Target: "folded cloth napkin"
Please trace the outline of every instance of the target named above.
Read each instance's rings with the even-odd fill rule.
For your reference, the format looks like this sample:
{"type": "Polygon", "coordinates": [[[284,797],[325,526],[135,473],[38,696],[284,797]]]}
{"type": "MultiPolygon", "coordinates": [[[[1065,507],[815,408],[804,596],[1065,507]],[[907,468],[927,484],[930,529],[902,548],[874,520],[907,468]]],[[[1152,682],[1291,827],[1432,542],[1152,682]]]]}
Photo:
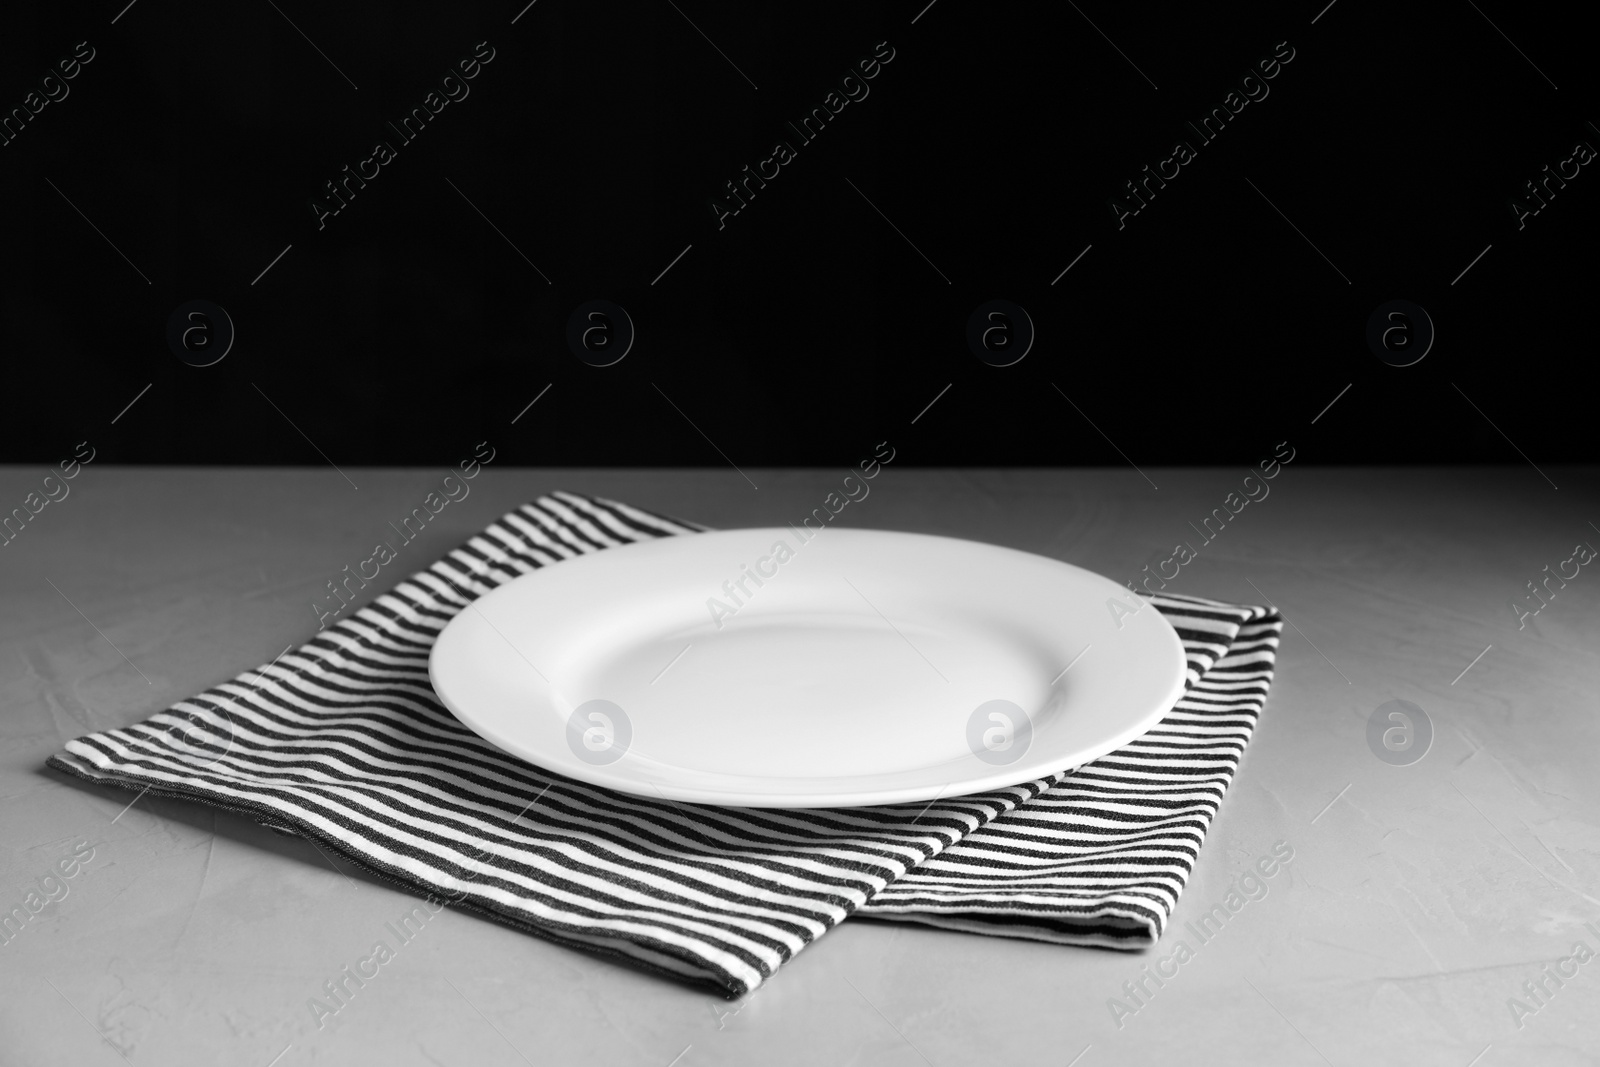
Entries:
{"type": "Polygon", "coordinates": [[[438,703],[428,678],[428,655],[438,632],[474,599],[515,577],[575,556],[650,538],[691,534],[703,528],[609,500],[557,493],[510,512],[444,558],[279,658],[138,723],[72,740],[48,764],[88,780],[207,803],[246,814],[280,832],[302,836],[378,876],[521,929],[736,995],[750,992],[810,942],[852,915],[913,921],[988,934],[1128,949],[1147,947],[1159,938],[1245,748],[1270,685],[1281,618],[1263,609],[1174,596],[1150,600],[1175,626],[1188,653],[1187,690],[1169,715],[1140,739],[1083,767],[1005,789],[917,804],[812,810],[723,808],[641,798],[579,783],[506,755],[466,728],[438,703]]]}

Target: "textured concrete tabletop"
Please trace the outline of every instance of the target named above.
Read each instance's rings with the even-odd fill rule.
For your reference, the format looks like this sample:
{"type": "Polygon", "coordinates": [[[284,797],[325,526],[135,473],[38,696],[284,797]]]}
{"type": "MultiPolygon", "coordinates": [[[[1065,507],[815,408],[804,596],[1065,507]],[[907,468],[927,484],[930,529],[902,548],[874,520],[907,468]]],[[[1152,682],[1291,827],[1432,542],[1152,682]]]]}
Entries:
{"type": "MultiPolygon", "coordinates": [[[[1011,941],[856,919],[823,937],[744,1002],[732,1002],[446,909],[320,1031],[306,1003],[413,904],[407,895],[233,814],[76,782],[42,765],[70,737],[130,723],[276,655],[315,630],[311,598],[438,482],[441,470],[138,470],[93,464],[0,551],[0,909],[28,918],[0,947],[0,1062],[7,1064],[297,1065],[734,1064],[1400,1064],[1490,1067],[1600,1063],[1600,775],[1600,576],[1573,546],[1600,542],[1599,471],[1548,467],[1381,471],[1290,466],[1169,584],[1172,591],[1277,606],[1289,619],[1266,711],[1160,947],[1139,955],[1011,941]],[[1393,699],[1419,707],[1434,735],[1420,762],[1387,763],[1369,741],[1369,718],[1393,699]],[[1204,944],[1185,925],[1226,897],[1231,880],[1282,842],[1294,859],[1204,944]],[[1142,977],[1183,939],[1193,951],[1159,987],[1142,977]],[[51,897],[29,915],[29,893],[51,897]]],[[[892,466],[840,523],[954,535],[1045,554],[1125,580],[1164,555],[1241,483],[1244,470],[922,471],[892,466]]],[[[783,524],[815,508],[843,472],[746,470],[757,489],[733,471],[552,471],[489,467],[378,582],[382,587],[434,559],[513,505],[554,488],[604,495],[719,527],[783,524]]],[[[0,468],[3,511],[38,489],[42,470],[0,468]]]]}

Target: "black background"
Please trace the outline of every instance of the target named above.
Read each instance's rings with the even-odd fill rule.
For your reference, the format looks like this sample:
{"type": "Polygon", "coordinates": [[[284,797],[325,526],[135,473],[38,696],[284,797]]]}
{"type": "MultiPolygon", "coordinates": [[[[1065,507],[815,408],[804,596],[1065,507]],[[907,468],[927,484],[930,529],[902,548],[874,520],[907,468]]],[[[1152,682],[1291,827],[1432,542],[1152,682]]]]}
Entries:
{"type": "Polygon", "coordinates": [[[421,4],[118,1],[37,8],[0,39],[0,109],[17,108],[40,77],[86,39],[96,56],[1,154],[0,324],[6,391],[0,460],[54,462],[87,437],[104,463],[323,464],[454,463],[489,438],[503,463],[551,465],[722,465],[853,464],[889,438],[911,465],[1081,465],[1232,463],[1264,459],[1285,438],[1305,463],[1500,462],[1593,460],[1597,453],[1587,417],[1596,167],[1586,168],[1520,231],[1507,202],[1582,139],[1599,147],[1589,47],[1578,26],[1521,5],[1334,3],[1245,7],[933,3],[753,6],[715,0],[421,4]],[[1282,40],[1295,56],[1226,130],[1120,231],[1107,201],[1170,147],[1282,40]],[[1396,297],[1423,305],[1439,331],[1428,358],[1404,369],[1382,363],[1364,341],[1369,312],[1396,297]],[[624,305],[638,330],[633,350],[613,367],[587,366],[566,345],[567,314],[594,297],[624,305]],[[238,329],[233,350],[213,367],[189,367],[165,343],[168,314],[191,298],[222,304],[238,329]],[[968,313],[995,297],[1026,307],[1039,335],[1024,361],[989,367],[965,343],[968,313]],[[882,40],[895,56],[811,145],[787,129],[882,40]],[[495,57],[409,146],[387,130],[482,40],[495,57]],[[707,201],[783,137],[799,155],[721,231],[707,201]],[[308,203],[384,138],[398,156],[321,230],[308,203]]]}

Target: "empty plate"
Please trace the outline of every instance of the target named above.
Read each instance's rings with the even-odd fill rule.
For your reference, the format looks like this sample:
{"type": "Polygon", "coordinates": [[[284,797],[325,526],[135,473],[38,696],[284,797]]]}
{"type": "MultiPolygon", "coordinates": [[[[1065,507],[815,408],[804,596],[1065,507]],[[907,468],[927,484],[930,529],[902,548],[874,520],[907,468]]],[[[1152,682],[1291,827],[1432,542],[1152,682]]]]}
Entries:
{"type": "Polygon", "coordinates": [[[929,535],[845,529],[770,528],[721,531],[664,538],[578,556],[518,578],[477,600],[443,628],[430,657],[430,674],[439,699],[466,725],[508,753],[575,779],[642,796],[707,804],[764,807],[854,806],[931,800],[1015,784],[1081,765],[1147,731],[1171,708],[1183,689],[1186,661],[1176,632],[1158,612],[1109,579],[1052,559],[991,545],[929,535]]]}

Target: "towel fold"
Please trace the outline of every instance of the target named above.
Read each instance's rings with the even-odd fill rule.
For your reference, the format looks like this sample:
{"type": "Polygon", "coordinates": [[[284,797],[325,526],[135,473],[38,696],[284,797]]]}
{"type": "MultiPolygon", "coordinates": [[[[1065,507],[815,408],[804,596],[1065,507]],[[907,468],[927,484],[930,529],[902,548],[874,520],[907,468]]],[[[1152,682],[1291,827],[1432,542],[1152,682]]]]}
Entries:
{"type": "Polygon", "coordinates": [[[512,511],[445,557],[283,656],[133,725],[73,739],[48,765],[85,779],[236,810],[279,832],[301,836],[384,879],[506,924],[738,996],[754,989],[809,943],[852,915],[910,921],[986,934],[1127,949],[1147,947],[1159,938],[1247,744],[1270,685],[1282,619],[1266,609],[1174,596],[1147,598],[1177,628],[1188,657],[1187,688],[1170,714],[1137,741],[1079,768],[1003,789],[920,804],[808,810],[710,807],[621,794],[553,774],[502,752],[463,726],[437,700],[428,679],[428,655],[439,631],[471,601],[513,578],[568,558],[636,541],[693,534],[703,528],[609,500],[557,492],[512,511]]]}

